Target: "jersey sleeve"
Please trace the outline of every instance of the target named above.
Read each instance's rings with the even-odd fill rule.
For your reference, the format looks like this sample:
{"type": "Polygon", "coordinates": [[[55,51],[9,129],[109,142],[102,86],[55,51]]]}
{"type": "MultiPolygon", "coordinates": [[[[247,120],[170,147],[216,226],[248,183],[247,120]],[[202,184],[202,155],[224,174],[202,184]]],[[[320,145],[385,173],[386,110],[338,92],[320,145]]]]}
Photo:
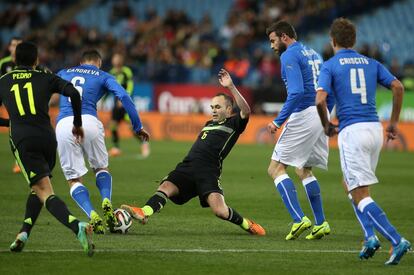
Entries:
{"type": "Polygon", "coordinates": [[[105,87],[108,91],[112,93],[118,98],[119,98],[122,103],[122,104],[129,116],[135,132],[139,132],[142,128],[142,124],[140,118],[133,102],[131,98],[127,93],[125,89],[119,84],[117,82],[114,77],[108,75],[105,81],[105,87]]]}
{"type": "Polygon", "coordinates": [[[392,80],[393,82],[396,78],[395,76],[391,74],[387,68],[379,62],[375,60],[375,61],[377,65],[377,82],[383,86],[387,88],[388,88],[391,86],[392,80]]]}
{"type": "Polygon", "coordinates": [[[232,125],[237,133],[242,133],[245,129],[247,126],[249,119],[249,117],[243,118],[241,116],[240,112],[237,112],[234,116],[230,118],[232,122],[232,125]]]}
{"type": "Polygon", "coordinates": [[[65,89],[66,86],[68,85],[72,85],[71,83],[63,79],[58,75],[52,74],[54,73],[49,73],[45,75],[47,75],[50,77],[50,81],[49,82],[51,86],[50,89],[51,93],[58,93],[62,94],[65,89]]]}
{"type": "Polygon", "coordinates": [[[318,80],[318,86],[317,90],[323,90],[327,92],[328,94],[332,94],[332,76],[330,71],[329,66],[327,62],[325,62],[322,66],[320,72],[318,80]]]}
{"type": "Polygon", "coordinates": [[[282,70],[285,74],[286,80],[287,95],[288,93],[287,99],[276,119],[275,117],[274,123],[279,127],[284,123],[286,119],[290,116],[300,100],[303,98],[304,92],[303,78],[300,66],[298,60],[294,56],[290,55],[282,55],[281,62],[282,70]]]}

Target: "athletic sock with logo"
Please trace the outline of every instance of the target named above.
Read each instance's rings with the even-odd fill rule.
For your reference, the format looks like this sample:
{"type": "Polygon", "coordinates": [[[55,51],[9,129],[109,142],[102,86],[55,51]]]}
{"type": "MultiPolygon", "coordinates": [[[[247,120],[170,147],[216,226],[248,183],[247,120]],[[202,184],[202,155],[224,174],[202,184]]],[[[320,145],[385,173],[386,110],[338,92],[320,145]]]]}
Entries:
{"type": "Polygon", "coordinates": [[[399,244],[401,240],[401,237],[396,230],[391,224],[387,218],[384,212],[371,197],[366,197],[360,201],[358,205],[358,209],[366,215],[372,222],[376,230],[378,231],[395,246],[399,244]]]}
{"type": "Polygon", "coordinates": [[[274,181],[276,187],[279,192],[284,203],[288,211],[295,223],[301,222],[301,221],[304,216],[304,214],[300,206],[297,196],[297,192],[293,182],[286,173],[282,175],[277,177],[274,181]]]}
{"type": "Polygon", "coordinates": [[[309,201],[314,215],[315,221],[315,225],[321,225],[325,220],[325,218],[322,203],[319,184],[316,178],[312,176],[307,178],[302,181],[304,187],[309,201]]]}
{"type": "Polygon", "coordinates": [[[165,193],[161,191],[158,191],[150,198],[142,209],[144,213],[146,216],[150,216],[154,213],[156,212],[160,212],[161,210],[165,205],[167,203],[168,197],[165,193]]]}
{"type": "Polygon", "coordinates": [[[96,185],[98,188],[101,195],[102,201],[106,198],[108,198],[111,202],[112,186],[112,177],[108,170],[101,170],[100,171],[96,173],[96,185]]]}
{"type": "Polygon", "coordinates": [[[374,227],[371,220],[363,213],[361,212],[353,202],[351,194],[348,194],[351,204],[354,210],[356,216],[363,230],[364,234],[364,239],[367,240],[371,237],[374,236],[375,236],[374,227]]]}
{"type": "Polygon", "coordinates": [[[45,202],[45,206],[48,210],[57,220],[70,229],[76,234],[77,234],[79,230],[78,227],[79,220],[70,213],[66,205],[60,198],[55,195],[52,195],[47,198],[45,202]]]}
{"type": "Polygon", "coordinates": [[[70,190],[70,193],[73,199],[78,205],[87,215],[90,218],[91,213],[94,209],[90,200],[90,198],[88,190],[82,183],[78,182],[74,184],[73,184],[70,190]]]}
{"type": "Polygon", "coordinates": [[[43,204],[38,197],[35,192],[32,191],[29,195],[26,202],[26,208],[25,215],[22,227],[20,231],[18,232],[26,232],[28,237],[29,237],[31,231],[39,215],[42,208],[43,204]]]}

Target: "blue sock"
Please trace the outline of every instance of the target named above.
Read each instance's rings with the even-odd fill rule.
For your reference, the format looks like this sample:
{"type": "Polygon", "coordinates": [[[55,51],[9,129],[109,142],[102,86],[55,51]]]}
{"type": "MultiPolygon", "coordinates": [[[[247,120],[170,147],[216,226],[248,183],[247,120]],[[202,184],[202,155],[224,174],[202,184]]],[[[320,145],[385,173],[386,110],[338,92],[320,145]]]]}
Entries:
{"type": "Polygon", "coordinates": [[[70,193],[72,197],[78,205],[88,216],[90,218],[91,211],[94,210],[94,209],[91,203],[88,190],[82,183],[78,182],[71,187],[70,192],[70,193]]]}
{"type": "Polygon", "coordinates": [[[309,201],[314,215],[315,221],[315,225],[321,225],[325,220],[325,218],[322,205],[322,201],[320,192],[320,188],[318,182],[314,176],[307,178],[302,181],[309,201]]]}
{"type": "Polygon", "coordinates": [[[355,205],[350,194],[348,194],[351,204],[354,210],[356,216],[364,232],[364,236],[365,240],[368,240],[369,237],[375,236],[374,227],[371,220],[355,206],[355,205]]]}
{"type": "Polygon", "coordinates": [[[301,208],[297,197],[297,193],[293,182],[286,173],[278,177],[274,181],[275,185],[281,196],[284,203],[292,218],[296,223],[302,221],[300,220],[305,216],[301,208]]]}
{"type": "Polygon", "coordinates": [[[377,205],[375,201],[373,201],[371,197],[366,197],[360,201],[358,205],[358,209],[366,215],[372,222],[375,227],[375,229],[379,231],[383,236],[391,242],[393,246],[398,245],[401,239],[401,237],[396,230],[391,224],[387,218],[386,215],[381,208],[377,205]]]}
{"type": "Polygon", "coordinates": [[[106,170],[102,170],[96,173],[96,185],[98,188],[102,198],[102,200],[106,198],[109,198],[107,199],[111,200],[112,188],[112,178],[111,174],[107,171],[106,170]]]}

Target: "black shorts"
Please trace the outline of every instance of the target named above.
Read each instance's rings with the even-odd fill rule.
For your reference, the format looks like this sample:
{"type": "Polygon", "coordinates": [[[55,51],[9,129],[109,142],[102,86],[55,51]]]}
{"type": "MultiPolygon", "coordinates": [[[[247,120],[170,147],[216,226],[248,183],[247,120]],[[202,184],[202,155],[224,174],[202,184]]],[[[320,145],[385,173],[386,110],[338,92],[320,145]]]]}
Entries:
{"type": "Polygon", "coordinates": [[[182,162],[177,165],[176,169],[170,172],[168,176],[161,182],[170,181],[179,188],[179,194],[170,198],[174,203],[180,205],[184,204],[193,198],[198,196],[202,207],[209,207],[206,198],[211,193],[217,193],[224,194],[220,184],[220,171],[218,168],[187,162],[182,162]]]}
{"type": "Polygon", "coordinates": [[[112,120],[118,122],[120,122],[125,119],[126,111],[123,107],[118,107],[116,103],[115,104],[112,111],[112,120]]]}
{"type": "Polygon", "coordinates": [[[11,149],[18,163],[27,182],[31,186],[42,178],[47,176],[52,177],[51,173],[55,165],[56,159],[56,153],[57,143],[55,138],[45,137],[31,137],[22,140],[16,145],[10,140],[11,149]]]}

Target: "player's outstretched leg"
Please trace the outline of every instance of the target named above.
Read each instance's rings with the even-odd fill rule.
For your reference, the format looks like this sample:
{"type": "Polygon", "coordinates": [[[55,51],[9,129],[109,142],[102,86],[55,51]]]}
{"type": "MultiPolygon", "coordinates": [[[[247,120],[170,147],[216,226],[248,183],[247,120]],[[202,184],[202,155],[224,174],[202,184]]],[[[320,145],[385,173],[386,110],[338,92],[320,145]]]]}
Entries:
{"type": "Polygon", "coordinates": [[[395,228],[388,220],[385,213],[372,198],[368,196],[359,201],[358,205],[358,209],[366,215],[373,223],[377,231],[379,231],[385,238],[391,242],[393,247],[393,251],[389,260],[384,264],[389,265],[397,265],[408,250],[411,249],[411,244],[406,239],[402,238],[395,228]]]}
{"type": "Polygon", "coordinates": [[[78,205],[87,215],[90,219],[90,223],[92,226],[96,234],[104,234],[105,230],[104,229],[103,221],[92,205],[90,198],[88,189],[80,182],[71,182],[70,194],[73,199],[78,205]]]}
{"type": "Polygon", "coordinates": [[[144,207],[140,208],[135,206],[127,205],[121,205],[121,208],[127,211],[133,218],[137,220],[141,223],[146,224],[148,220],[148,218],[156,212],[160,212],[167,202],[168,198],[167,194],[162,191],[158,190],[147,202],[144,207]]]}
{"type": "Polygon", "coordinates": [[[260,225],[249,219],[242,217],[237,211],[230,207],[226,205],[223,194],[217,192],[213,192],[208,195],[206,199],[206,202],[213,212],[217,217],[230,222],[239,226],[244,230],[253,235],[258,235],[262,236],[266,234],[264,228],[260,225]]]}
{"type": "Polygon", "coordinates": [[[109,171],[105,170],[99,170],[96,174],[96,185],[98,188],[101,195],[102,201],[102,207],[106,224],[112,233],[114,226],[118,223],[113,213],[114,211],[111,200],[112,190],[112,177],[109,171]]]}
{"type": "Polygon", "coordinates": [[[42,208],[43,204],[38,197],[35,192],[31,191],[27,199],[26,204],[26,209],[23,224],[19,232],[16,237],[15,241],[11,244],[10,249],[13,252],[21,252],[23,249],[30,235],[30,233],[39,215],[42,208]]]}

